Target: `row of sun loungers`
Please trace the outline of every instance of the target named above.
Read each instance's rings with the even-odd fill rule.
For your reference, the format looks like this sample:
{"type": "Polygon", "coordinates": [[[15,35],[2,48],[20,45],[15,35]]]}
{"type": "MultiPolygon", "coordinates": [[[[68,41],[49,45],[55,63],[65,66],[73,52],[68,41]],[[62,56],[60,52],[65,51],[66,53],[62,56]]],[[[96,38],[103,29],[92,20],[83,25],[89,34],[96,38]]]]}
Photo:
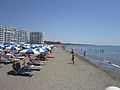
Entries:
{"type": "MultiPolygon", "coordinates": [[[[44,61],[42,57],[42,60],[36,60],[36,58],[32,58],[31,57],[30,62],[26,63],[28,65],[22,66],[21,67],[20,62],[17,62],[21,60],[22,61],[19,57],[16,57],[11,59],[7,57],[2,56],[3,59],[4,57],[4,61],[2,58],[0,61],[0,63],[7,64],[12,63],[13,64],[12,67],[13,67],[12,74],[10,70],[8,73],[8,74],[17,75],[30,76],[28,77],[34,76],[32,75],[36,72],[34,71],[40,71],[42,67],[45,63],[47,59],[46,60],[46,57],[44,61]]],[[[23,60],[25,57],[23,58],[22,56],[23,60]]]]}

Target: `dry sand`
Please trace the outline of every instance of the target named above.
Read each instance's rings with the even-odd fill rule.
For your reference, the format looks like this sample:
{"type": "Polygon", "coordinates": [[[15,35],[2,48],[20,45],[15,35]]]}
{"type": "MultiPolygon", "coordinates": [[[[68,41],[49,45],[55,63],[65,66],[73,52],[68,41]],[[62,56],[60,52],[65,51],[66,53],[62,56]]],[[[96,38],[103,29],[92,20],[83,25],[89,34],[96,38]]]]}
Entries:
{"type": "MultiPolygon", "coordinates": [[[[42,71],[36,71],[36,73],[31,77],[20,76],[8,75],[6,73],[13,69],[11,64],[7,65],[5,65],[1,68],[0,69],[0,90],[104,90],[107,86],[114,85],[119,87],[120,85],[120,81],[119,79],[117,80],[113,78],[109,74],[95,66],[89,63],[85,60],[84,59],[77,56],[75,56],[75,64],[72,64],[71,58],[71,54],[60,47],[57,48],[53,50],[53,55],[55,55],[55,58],[49,58],[48,62],[45,64],[41,70],[42,71]]],[[[119,78],[118,74],[117,77],[119,78]]]]}

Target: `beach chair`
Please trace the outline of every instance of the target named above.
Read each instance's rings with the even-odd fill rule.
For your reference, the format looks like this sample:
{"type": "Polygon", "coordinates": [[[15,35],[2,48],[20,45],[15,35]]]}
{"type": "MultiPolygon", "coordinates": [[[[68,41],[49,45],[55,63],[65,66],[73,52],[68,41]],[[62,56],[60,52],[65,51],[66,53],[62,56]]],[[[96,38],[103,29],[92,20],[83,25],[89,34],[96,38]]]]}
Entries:
{"type": "Polygon", "coordinates": [[[12,59],[11,60],[9,56],[2,55],[0,61],[0,63],[7,64],[19,61],[21,59],[15,59],[17,58],[12,59]]]}
{"type": "Polygon", "coordinates": [[[44,61],[47,61],[46,54],[44,53],[40,53],[42,54],[38,55],[37,59],[38,57],[38,60],[44,61]]]}
{"type": "Polygon", "coordinates": [[[42,66],[38,66],[30,65],[29,68],[30,70],[39,71],[41,70],[42,66]]]}
{"type": "Polygon", "coordinates": [[[5,64],[14,63],[8,60],[0,60],[0,63],[5,64]]]}
{"type": "Polygon", "coordinates": [[[21,68],[20,63],[13,63],[12,67],[13,67],[14,70],[16,75],[21,75],[30,76],[28,77],[34,76],[32,75],[36,72],[34,71],[25,71],[25,70],[21,68]]]}
{"type": "Polygon", "coordinates": [[[28,63],[23,67],[21,68],[23,69],[36,71],[40,71],[42,67],[43,66],[36,66],[29,63],[28,63]]]}
{"type": "Polygon", "coordinates": [[[46,58],[55,58],[55,56],[53,55],[47,55],[46,58]]]}
{"type": "Polygon", "coordinates": [[[39,60],[36,60],[30,59],[30,62],[28,64],[36,66],[42,66],[44,64],[41,64],[39,60]]]}
{"type": "Polygon", "coordinates": [[[21,60],[14,57],[15,56],[6,55],[2,55],[1,58],[6,59],[10,61],[14,61],[21,60]]]}
{"type": "Polygon", "coordinates": [[[29,70],[40,71],[42,67],[43,66],[38,65],[40,66],[35,66],[35,65],[28,63],[30,62],[26,63],[24,62],[23,66],[24,65],[22,68],[23,69],[29,70]]]}

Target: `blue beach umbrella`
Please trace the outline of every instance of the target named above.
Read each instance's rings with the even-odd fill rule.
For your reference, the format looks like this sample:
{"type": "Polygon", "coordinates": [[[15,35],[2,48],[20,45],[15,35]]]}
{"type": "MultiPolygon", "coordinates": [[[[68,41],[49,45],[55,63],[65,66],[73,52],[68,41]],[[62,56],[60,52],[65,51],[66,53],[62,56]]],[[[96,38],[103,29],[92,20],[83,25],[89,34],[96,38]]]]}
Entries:
{"type": "Polygon", "coordinates": [[[4,43],[4,45],[6,45],[10,46],[12,44],[10,43],[4,43]]]}
{"type": "Polygon", "coordinates": [[[48,52],[48,51],[45,46],[41,48],[46,52],[48,52]]]}
{"type": "Polygon", "coordinates": [[[31,46],[29,45],[25,45],[25,48],[31,48],[31,46]]]}
{"type": "Polygon", "coordinates": [[[19,48],[12,46],[8,47],[4,48],[6,49],[11,50],[21,50],[19,48]]]}
{"type": "Polygon", "coordinates": [[[21,45],[19,47],[21,48],[25,46],[21,45]]]}
{"type": "Polygon", "coordinates": [[[34,49],[26,49],[21,51],[20,52],[20,53],[31,54],[35,54],[39,55],[41,53],[39,52],[34,49]]]}
{"type": "Polygon", "coordinates": [[[42,48],[47,50],[51,50],[52,49],[48,46],[43,46],[42,48]]]}
{"type": "Polygon", "coordinates": [[[36,51],[41,52],[41,53],[46,51],[41,48],[37,48],[36,51]]]}
{"type": "Polygon", "coordinates": [[[32,44],[31,47],[32,48],[36,48],[39,47],[35,44],[32,44]]]}
{"type": "Polygon", "coordinates": [[[46,49],[42,49],[45,51],[43,52],[48,52],[48,50],[46,49]]]}
{"type": "Polygon", "coordinates": [[[51,50],[51,47],[49,46],[47,46],[46,49],[51,50]]]}

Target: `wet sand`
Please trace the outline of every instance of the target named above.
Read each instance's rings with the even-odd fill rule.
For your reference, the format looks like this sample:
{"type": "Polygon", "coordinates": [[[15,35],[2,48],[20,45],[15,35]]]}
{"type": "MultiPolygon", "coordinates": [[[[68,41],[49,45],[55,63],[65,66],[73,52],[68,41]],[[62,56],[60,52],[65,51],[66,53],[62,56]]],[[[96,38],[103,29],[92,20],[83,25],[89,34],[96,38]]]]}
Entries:
{"type": "Polygon", "coordinates": [[[59,47],[55,49],[54,49],[52,54],[55,55],[55,58],[49,58],[47,63],[45,64],[41,70],[42,71],[36,71],[34,75],[31,77],[21,76],[7,75],[7,71],[8,72],[11,70],[13,70],[11,64],[7,65],[5,65],[1,68],[0,69],[0,90],[104,90],[107,86],[114,85],[119,87],[120,85],[120,76],[117,74],[113,74],[113,72],[105,71],[104,71],[93,65],[84,59],[76,55],[75,58],[75,64],[72,64],[71,58],[71,54],[60,47],[59,47]],[[113,75],[114,77],[110,76],[113,75]],[[115,78],[116,77],[118,78],[115,78]]]}

